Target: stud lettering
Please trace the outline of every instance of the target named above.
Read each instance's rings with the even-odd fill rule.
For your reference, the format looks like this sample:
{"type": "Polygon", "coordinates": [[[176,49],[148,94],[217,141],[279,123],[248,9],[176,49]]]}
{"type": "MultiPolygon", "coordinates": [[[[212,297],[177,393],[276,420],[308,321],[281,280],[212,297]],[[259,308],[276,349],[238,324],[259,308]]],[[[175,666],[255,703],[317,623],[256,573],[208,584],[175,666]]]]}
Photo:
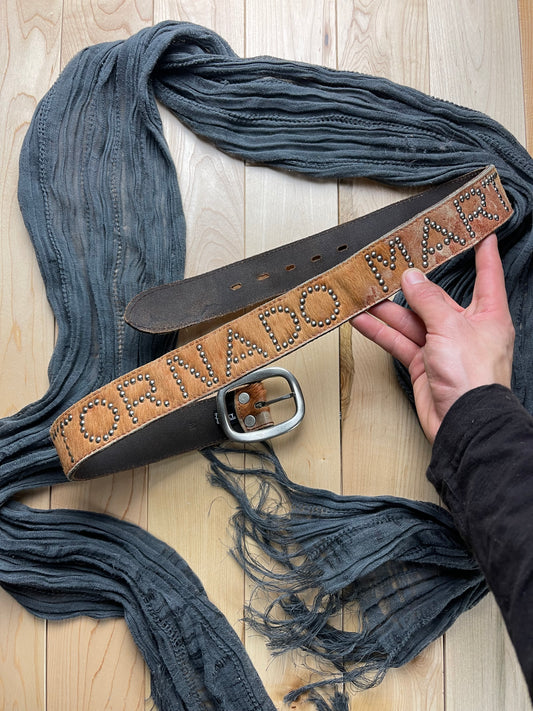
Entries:
{"type": "Polygon", "coordinates": [[[226,340],[226,377],[230,377],[233,365],[235,365],[249,357],[255,357],[257,354],[263,358],[268,358],[268,353],[266,349],[258,344],[249,339],[243,334],[236,331],[234,332],[232,328],[228,328],[226,340]]]}
{"type": "Polygon", "coordinates": [[[509,207],[503,197],[495,181],[495,174],[493,173],[480,183],[483,189],[471,187],[452,200],[464,229],[463,234],[457,234],[451,229],[440,222],[438,218],[438,208],[435,212],[435,217],[428,216],[424,218],[420,243],[420,252],[416,251],[414,258],[408,251],[400,236],[396,236],[389,240],[388,247],[388,253],[382,253],[377,249],[373,249],[365,254],[365,260],[374,277],[385,294],[389,291],[389,286],[386,282],[387,270],[394,271],[397,267],[397,258],[399,253],[408,268],[419,266],[427,270],[430,266],[430,257],[443,250],[453,242],[465,247],[468,238],[474,239],[476,235],[473,225],[476,220],[482,219],[498,221],[499,217],[487,210],[487,198],[485,190],[489,188],[493,189],[505,210],[509,212],[509,207]]]}
{"type": "Polygon", "coordinates": [[[113,402],[102,399],[96,398],[90,401],[84,406],[79,414],[79,429],[84,438],[92,443],[107,442],[113,435],[119,427],[120,417],[119,411],[113,402]],[[95,421],[97,415],[100,424],[95,427],[95,421]]]}
{"type": "Polygon", "coordinates": [[[298,338],[301,330],[300,320],[295,311],[286,306],[279,305],[276,307],[272,307],[261,312],[258,317],[273,346],[278,353],[287,348],[293,345],[298,338]]]}
{"type": "Polygon", "coordinates": [[[189,362],[185,361],[178,353],[172,357],[168,357],[166,362],[172,377],[179,388],[181,392],[183,399],[188,399],[189,395],[186,383],[191,381],[198,380],[209,388],[217,384],[219,380],[215,373],[211,364],[201,344],[197,344],[196,348],[202,364],[202,371],[199,364],[193,365],[189,362]]]}
{"type": "Polygon", "coordinates": [[[340,302],[332,288],[328,288],[326,284],[315,284],[314,286],[310,286],[301,293],[299,308],[304,321],[313,328],[328,326],[337,319],[340,312],[340,302]],[[329,298],[333,303],[333,309],[329,303],[329,298]],[[324,301],[324,296],[330,297],[324,301]],[[311,304],[311,311],[308,310],[311,304]]]}

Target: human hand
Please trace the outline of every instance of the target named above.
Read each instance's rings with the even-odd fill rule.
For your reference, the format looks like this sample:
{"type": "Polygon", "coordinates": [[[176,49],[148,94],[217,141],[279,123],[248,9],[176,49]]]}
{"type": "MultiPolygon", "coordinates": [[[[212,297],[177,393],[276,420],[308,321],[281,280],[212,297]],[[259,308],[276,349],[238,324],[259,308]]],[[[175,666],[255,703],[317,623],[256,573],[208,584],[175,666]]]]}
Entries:
{"type": "Polygon", "coordinates": [[[385,301],[352,319],[352,325],[360,332],[382,347],[408,368],[413,387],[416,408],[421,425],[428,439],[433,442],[444,416],[455,401],[469,390],[482,385],[497,383],[510,387],[514,338],[514,330],[508,306],[502,265],[499,255],[496,236],[492,234],[476,245],[476,278],[472,300],[467,308],[462,308],[442,289],[428,280],[418,269],[407,269],[402,276],[402,290],[412,311],[390,301],[385,301]]]}

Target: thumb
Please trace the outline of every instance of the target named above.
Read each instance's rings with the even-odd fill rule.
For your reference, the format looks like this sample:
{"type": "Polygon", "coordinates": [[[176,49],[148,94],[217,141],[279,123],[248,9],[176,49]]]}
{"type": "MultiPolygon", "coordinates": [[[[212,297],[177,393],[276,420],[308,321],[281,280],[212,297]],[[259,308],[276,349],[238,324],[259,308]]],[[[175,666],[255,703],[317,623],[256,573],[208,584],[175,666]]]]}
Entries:
{"type": "Polygon", "coordinates": [[[418,269],[412,268],[407,270],[402,274],[401,286],[405,297],[410,307],[423,321],[427,330],[435,331],[439,329],[445,315],[452,308],[454,312],[463,311],[444,290],[432,282],[418,269]]]}

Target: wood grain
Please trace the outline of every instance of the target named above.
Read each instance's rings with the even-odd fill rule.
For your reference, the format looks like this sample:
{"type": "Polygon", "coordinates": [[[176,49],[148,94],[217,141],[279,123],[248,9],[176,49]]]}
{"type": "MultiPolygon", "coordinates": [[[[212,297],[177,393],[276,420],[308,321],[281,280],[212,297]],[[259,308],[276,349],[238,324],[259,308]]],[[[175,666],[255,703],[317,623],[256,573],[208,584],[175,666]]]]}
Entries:
{"type": "Polygon", "coordinates": [[[37,103],[55,78],[59,67],[60,39],[60,3],[50,3],[47,14],[41,14],[35,2],[32,10],[28,5],[20,15],[14,1],[0,6],[0,49],[4,74],[0,88],[0,113],[2,129],[0,148],[1,171],[0,200],[0,237],[3,257],[0,268],[1,311],[0,330],[0,356],[2,360],[0,375],[3,395],[1,409],[2,417],[16,412],[24,405],[44,394],[48,384],[45,361],[49,358],[53,345],[53,318],[47,303],[44,288],[31,242],[24,227],[17,200],[18,162],[23,139],[37,103]]]}
{"type": "Polygon", "coordinates": [[[62,68],[76,54],[86,46],[103,42],[124,39],[143,28],[152,24],[152,0],[102,0],[98,2],[88,2],[84,0],[63,0],[62,45],[62,68]]]}
{"type": "MultiPolygon", "coordinates": [[[[207,479],[208,464],[200,454],[192,453],[150,466],[149,509],[149,530],[176,549],[200,577],[210,598],[225,615],[242,639],[244,635],[242,620],[244,597],[244,575],[229,554],[231,539],[228,522],[234,508],[230,497],[211,487],[207,479]]],[[[244,166],[242,162],[227,156],[183,127],[175,118],[163,110],[164,131],[175,161],[187,223],[187,246],[186,275],[192,276],[243,258],[244,254],[244,166]]],[[[244,53],[244,2],[228,1],[215,3],[204,0],[195,3],[158,0],[154,8],[154,21],[173,19],[201,24],[221,34],[238,54],[244,53]]],[[[186,331],[181,334],[181,340],[189,340],[193,335],[186,331]]]]}
{"type": "MultiPolygon", "coordinates": [[[[47,706],[58,711],[70,711],[74,708],[87,709],[120,709],[138,711],[145,708],[146,687],[144,662],[132,639],[123,619],[98,622],[83,617],[49,624],[47,639],[48,660],[47,671],[47,706]]],[[[123,0],[118,3],[86,3],[76,0],[63,0],[61,60],[62,67],[78,52],[87,45],[126,38],[143,27],[152,24],[151,0],[123,0]]],[[[147,474],[143,469],[107,477],[100,481],[84,482],[74,486],[67,484],[54,487],[51,496],[51,507],[56,508],[73,508],[103,512],[145,527],[147,523],[147,474]]]]}
{"type": "Polygon", "coordinates": [[[430,94],[486,113],[510,130],[519,141],[525,142],[522,73],[519,37],[518,10],[516,0],[503,0],[497,3],[487,3],[480,0],[464,3],[459,0],[453,0],[445,5],[437,0],[428,0],[428,24],[430,68],[430,94]]]}
{"type": "MultiPolygon", "coordinates": [[[[22,141],[38,101],[58,73],[60,49],[61,3],[52,1],[48,3],[28,2],[22,7],[12,0],[0,4],[0,66],[3,74],[0,84],[0,124],[2,128],[0,143],[0,333],[0,386],[2,394],[1,417],[9,416],[45,393],[48,383],[46,369],[54,344],[54,324],[31,243],[24,226],[17,203],[18,162],[22,141]]],[[[46,704],[46,623],[33,617],[4,592],[0,592],[0,708],[22,711],[44,711],[46,704]]],[[[47,490],[23,497],[26,504],[44,508],[48,506],[49,494],[47,490]]]]}
{"type": "MultiPolygon", "coordinates": [[[[338,388],[338,332],[320,339],[301,351],[278,362],[296,375],[306,395],[306,418],[297,431],[275,441],[275,450],[290,478],[308,485],[340,491],[339,411],[338,388]]],[[[317,232],[337,223],[337,185],[334,180],[318,183],[248,165],[246,172],[246,252],[248,256],[317,232]]],[[[263,54],[278,56],[291,60],[311,62],[332,67],[336,66],[335,19],[335,3],[330,0],[299,1],[288,3],[278,0],[266,3],[261,0],[247,2],[246,47],[248,57],[263,54]]],[[[256,666],[260,672],[275,704],[281,709],[284,695],[308,681],[312,676],[302,667],[302,658],[297,655],[285,655],[272,659],[262,638],[247,634],[246,645],[256,666]]]]}
{"type": "MultiPolygon", "coordinates": [[[[465,3],[455,0],[445,7],[436,0],[428,2],[428,18],[430,53],[430,90],[432,94],[486,113],[502,123],[524,144],[525,138],[523,96],[517,3],[513,0],[504,0],[498,3],[473,2],[465,3]]],[[[447,711],[495,709],[511,708],[516,709],[529,708],[529,701],[523,681],[513,679],[516,664],[494,602],[491,598],[457,622],[446,636],[445,678],[447,711]],[[511,702],[508,696],[509,687],[513,688],[511,702]]]]}
{"type": "Polygon", "coordinates": [[[518,6],[519,10],[520,40],[522,67],[522,78],[524,98],[525,119],[527,146],[529,152],[533,152],[533,13],[530,0],[519,0],[518,6]]]}
{"type": "MultiPolygon", "coordinates": [[[[533,19],[529,0],[400,0],[100,0],[8,0],[0,4],[0,113],[3,129],[0,147],[0,380],[3,395],[1,416],[12,413],[44,392],[47,386],[46,365],[53,346],[53,322],[30,242],[25,231],[16,200],[17,164],[21,143],[35,105],[70,58],[87,44],[124,38],[146,26],[171,18],[200,24],[218,31],[241,56],[268,54],[382,76],[490,114],[510,129],[521,142],[533,142],[533,19]]],[[[273,444],[289,476],[303,483],[352,494],[390,494],[435,501],[437,497],[423,475],[431,452],[395,379],[390,359],[346,326],[285,359],[284,363],[299,379],[306,395],[307,413],[303,426],[273,444]]],[[[165,135],[175,162],[187,220],[187,275],[199,273],[320,230],[403,197],[406,191],[381,187],[370,181],[312,181],[241,163],[198,139],[162,108],[165,135]]],[[[310,678],[298,654],[272,659],[263,641],[242,626],[243,605],[251,590],[230,555],[232,500],[208,484],[206,460],[194,452],[144,469],[90,482],[53,487],[51,504],[101,511],[138,523],[173,546],[199,575],[209,595],[241,636],[279,711],[288,711],[282,696],[310,678]]],[[[100,622],[84,619],[46,624],[32,617],[2,591],[0,595],[0,709],[23,711],[147,710],[153,708],[145,666],[122,619],[100,622]]],[[[524,711],[530,707],[523,679],[494,601],[489,598],[460,619],[448,633],[402,669],[393,670],[377,689],[353,694],[349,711],[524,711]]],[[[25,498],[36,506],[48,506],[49,491],[25,498]]],[[[291,708],[309,711],[302,699],[291,708]]]]}
{"type": "MultiPolygon", "coordinates": [[[[429,454],[429,449],[411,409],[397,383],[390,358],[374,345],[354,331],[352,335],[353,367],[349,403],[344,412],[342,436],[343,490],[346,494],[375,495],[392,495],[429,500],[437,498],[424,476],[429,454]]],[[[383,1],[350,3],[340,1],[338,14],[340,68],[383,76],[397,82],[425,91],[428,85],[428,63],[427,20],[425,2],[396,3],[383,1]]],[[[394,709],[439,710],[443,708],[442,670],[443,664],[442,641],[437,641],[411,663],[400,669],[391,671],[379,687],[353,696],[350,706],[351,711],[370,708],[376,711],[394,709]]],[[[410,191],[383,187],[371,181],[359,180],[353,182],[343,181],[340,194],[341,220],[351,219],[403,198],[410,191]]]]}
{"type": "Polygon", "coordinates": [[[424,91],[427,85],[428,73],[428,52],[426,0],[404,0],[398,3],[394,0],[339,0],[337,20],[339,68],[388,78],[392,80],[424,91]]]}

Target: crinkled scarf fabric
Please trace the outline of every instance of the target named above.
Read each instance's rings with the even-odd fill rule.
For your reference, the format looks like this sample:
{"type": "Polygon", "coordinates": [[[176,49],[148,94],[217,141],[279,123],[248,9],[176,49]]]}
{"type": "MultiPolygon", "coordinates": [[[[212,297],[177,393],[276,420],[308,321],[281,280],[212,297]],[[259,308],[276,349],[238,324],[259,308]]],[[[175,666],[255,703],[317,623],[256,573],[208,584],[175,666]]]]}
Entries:
{"type": "MultiPolygon", "coordinates": [[[[513,387],[524,404],[533,412],[530,359],[533,294],[529,281],[532,246],[531,215],[532,161],[512,136],[490,118],[378,78],[268,58],[240,59],[220,37],[196,25],[165,22],[123,41],[89,47],[74,58],[38,106],[21,154],[19,200],[58,326],[57,344],[49,366],[50,387],[43,398],[0,423],[0,583],[34,614],[53,619],[85,614],[97,618],[124,616],[152,674],[152,697],[161,711],[275,709],[238,639],[220,612],[210,604],[200,582],[177,553],[141,529],[104,515],[77,511],[35,511],[15,501],[12,496],[27,489],[65,481],[47,431],[54,418],[70,404],[107,381],[162,354],[170,345],[167,338],[138,333],[124,324],[122,316],[127,302],[141,289],[182,278],[185,252],[185,224],[175,170],[162,130],[156,98],[199,135],[236,157],[313,177],[367,177],[397,185],[418,186],[440,181],[490,163],[496,164],[516,212],[499,234],[517,335],[513,387]]],[[[256,470],[262,485],[258,502],[246,499],[238,475],[217,453],[209,452],[215,482],[231,490],[239,505],[237,548],[244,560],[250,536],[279,562],[282,578],[264,582],[288,617],[285,625],[266,615],[255,620],[279,648],[300,646],[329,660],[338,680],[351,680],[363,686],[380,678],[386,668],[407,662],[486,592],[485,582],[443,509],[427,504],[390,498],[341,497],[291,484],[270,449],[262,451],[256,470]],[[327,615],[352,602],[360,611],[360,630],[350,635],[330,627],[327,615]],[[273,511],[267,502],[274,490],[281,491],[294,515],[273,511]],[[302,604],[310,588],[316,592],[315,603],[302,604]]],[[[442,267],[435,279],[463,304],[470,298],[473,282],[471,254],[442,267]]],[[[327,701],[315,697],[316,708],[345,708],[345,698],[337,693],[327,701]]],[[[259,580],[264,572],[257,568],[249,572],[259,580]]],[[[398,372],[407,390],[405,373],[398,372]]]]}

